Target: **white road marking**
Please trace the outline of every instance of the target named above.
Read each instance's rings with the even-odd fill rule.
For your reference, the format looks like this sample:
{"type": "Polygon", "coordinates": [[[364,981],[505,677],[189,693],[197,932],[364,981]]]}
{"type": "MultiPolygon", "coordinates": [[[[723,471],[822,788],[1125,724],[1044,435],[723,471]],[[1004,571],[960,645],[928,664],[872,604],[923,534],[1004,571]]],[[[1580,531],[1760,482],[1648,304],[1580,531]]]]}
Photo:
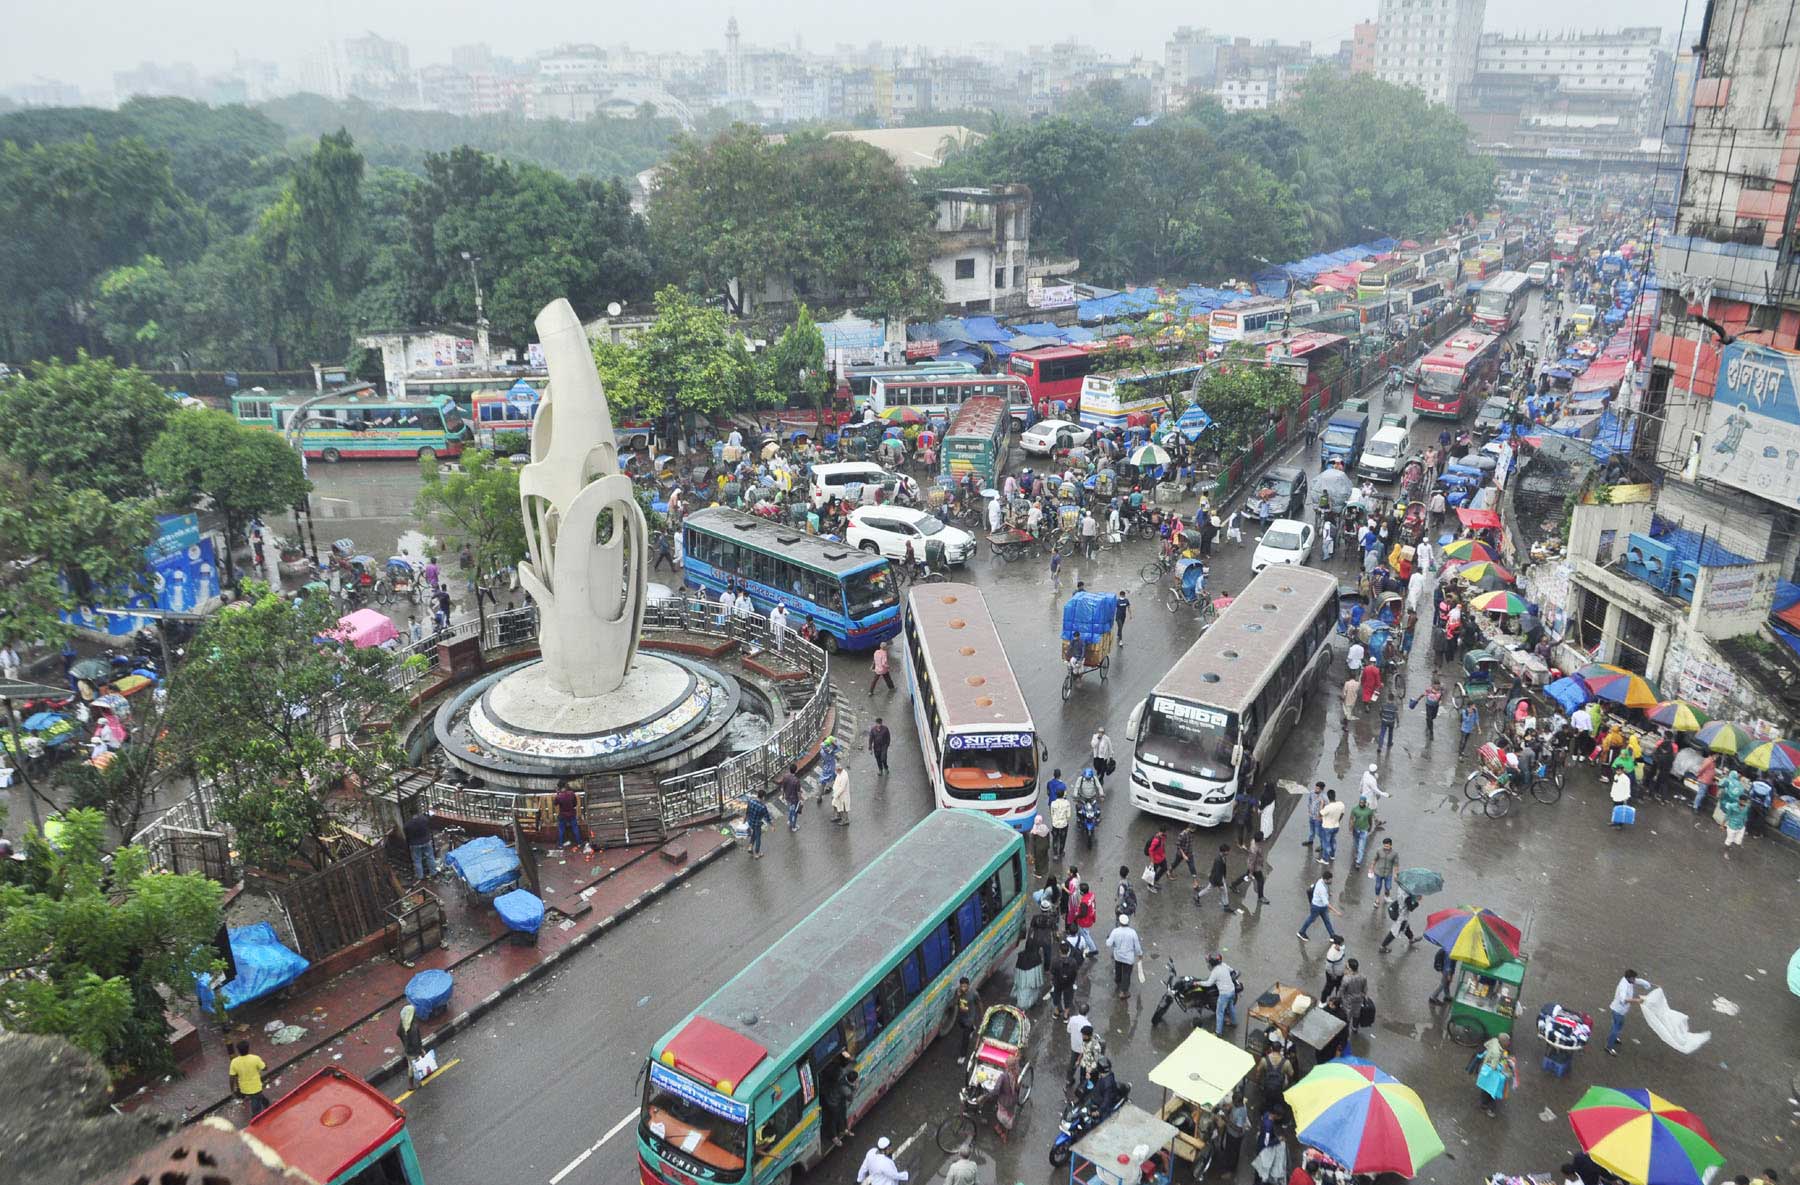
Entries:
{"type": "Polygon", "coordinates": [[[927,1129],[927,1125],[923,1123],[903,1141],[899,1145],[894,1151],[893,1156],[896,1161],[927,1129]]]}
{"type": "Polygon", "coordinates": [[[639,1109],[635,1108],[622,1118],[592,1146],[549,1179],[549,1185],[560,1185],[564,1178],[580,1166],[605,1144],[639,1116],[639,1109]]]}

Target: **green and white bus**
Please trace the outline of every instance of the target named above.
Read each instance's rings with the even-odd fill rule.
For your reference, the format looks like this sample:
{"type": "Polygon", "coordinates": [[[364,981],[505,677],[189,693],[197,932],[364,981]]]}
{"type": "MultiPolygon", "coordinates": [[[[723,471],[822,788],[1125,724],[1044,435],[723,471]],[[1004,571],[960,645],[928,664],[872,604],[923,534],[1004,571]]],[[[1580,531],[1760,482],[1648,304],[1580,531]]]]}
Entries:
{"type": "Polygon", "coordinates": [[[997,485],[1006,461],[1012,423],[1009,406],[1005,398],[983,395],[968,399],[958,409],[943,438],[941,454],[941,472],[943,476],[958,480],[971,471],[984,487],[997,485]]]}
{"type": "Polygon", "coordinates": [[[886,1093],[933,1039],[955,1024],[951,1002],[961,976],[978,984],[1010,958],[1021,937],[1027,900],[1022,836],[997,819],[971,811],[941,810],[927,816],[651,1048],[637,1138],[642,1183],[786,1185],[825,1155],[820,1100],[834,1076],[853,1064],[859,1075],[848,1118],[852,1124],[886,1093]]]}
{"type": "Polygon", "coordinates": [[[232,396],[232,414],[242,424],[271,428],[284,434],[297,433],[304,456],[334,462],[344,459],[407,459],[430,456],[457,457],[471,438],[471,429],[449,396],[384,397],[365,385],[322,397],[306,392],[275,395],[259,391],[232,396]]]}

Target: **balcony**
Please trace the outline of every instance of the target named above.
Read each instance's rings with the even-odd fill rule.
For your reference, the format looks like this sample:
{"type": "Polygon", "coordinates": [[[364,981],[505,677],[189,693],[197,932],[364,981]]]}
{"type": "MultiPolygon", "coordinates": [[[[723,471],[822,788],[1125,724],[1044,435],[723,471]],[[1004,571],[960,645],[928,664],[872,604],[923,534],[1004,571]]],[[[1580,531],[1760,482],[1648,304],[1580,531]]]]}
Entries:
{"type": "MultiPolygon", "coordinates": [[[[1710,284],[1715,294],[1754,304],[1769,304],[1775,285],[1777,254],[1776,249],[1755,243],[1713,241],[1713,237],[1698,235],[1666,235],[1658,242],[1657,267],[1666,286],[1691,282],[1700,287],[1710,284]]],[[[1786,296],[1790,303],[1795,300],[1795,283],[1790,279],[1786,296]]],[[[1734,232],[1722,230],[1716,237],[1724,238],[1734,232]]]]}

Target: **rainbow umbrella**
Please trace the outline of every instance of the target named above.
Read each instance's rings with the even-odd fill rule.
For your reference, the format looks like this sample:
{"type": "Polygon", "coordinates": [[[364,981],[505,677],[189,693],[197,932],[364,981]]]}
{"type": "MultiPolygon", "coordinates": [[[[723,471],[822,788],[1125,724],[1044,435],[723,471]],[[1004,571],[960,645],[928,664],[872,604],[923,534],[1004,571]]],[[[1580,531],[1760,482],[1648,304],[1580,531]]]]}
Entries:
{"type": "Polygon", "coordinates": [[[892,424],[924,424],[927,420],[926,414],[915,408],[903,406],[885,409],[881,418],[892,424]]]}
{"type": "Polygon", "coordinates": [[[1442,554],[1447,559],[1466,562],[1493,561],[1498,558],[1491,548],[1481,541],[1472,537],[1459,539],[1444,547],[1442,554]]]}
{"type": "Polygon", "coordinates": [[[1526,608],[1525,600],[1515,593],[1503,589],[1479,594],[1469,602],[1473,608],[1483,611],[1512,614],[1522,614],[1526,608]]]}
{"type": "Polygon", "coordinates": [[[1753,769],[1767,771],[1777,774],[1792,774],[1800,769],[1800,748],[1783,740],[1759,742],[1741,756],[1743,763],[1753,769]]]}
{"type": "Polygon", "coordinates": [[[1515,577],[1506,569],[1491,560],[1483,560],[1462,565],[1454,573],[1455,578],[1469,584],[1478,584],[1485,588],[1493,588],[1501,584],[1511,584],[1515,577]]]}
{"type": "Polygon", "coordinates": [[[1372,1063],[1349,1055],[1320,1065],[1283,1093],[1293,1111],[1298,1140],[1327,1154],[1351,1174],[1396,1173],[1409,1178],[1445,1150],[1417,1093],[1372,1063]]]}
{"type": "Polygon", "coordinates": [[[1660,701],[1655,689],[1639,674],[1608,664],[1589,664],[1575,672],[1587,685],[1595,697],[1635,708],[1651,707],[1660,701]]]}
{"type": "Polygon", "coordinates": [[[1652,722],[1679,732],[1696,732],[1709,722],[1710,716],[1696,705],[1681,699],[1660,701],[1644,711],[1646,718],[1652,722]]]}
{"type": "Polygon", "coordinates": [[[1734,722],[1714,720],[1695,732],[1695,739],[1712,752],[1735,757],[1758,743],[1758,738],[1734,722]]]}
{"type": "Polygon", "coordinates": [[[1491,967],[1511,961],[1519,955],[1522,936],[1518,928],[1485,908],[1462,906],[1436,912],[1428,916],[1425,939],[1445,950],[1451,959],[1479,967],[1491,967]]]}
{"type": "Polygon", "coordinates": [[[1704,1123],[1691,1112],[1648,1090],[1591,1086],[1569,1112],[1569,1122],[1584,1150],[1601,1166],[1634,1185],[1704,1185],[1724,1161],[1704,1123]]]}

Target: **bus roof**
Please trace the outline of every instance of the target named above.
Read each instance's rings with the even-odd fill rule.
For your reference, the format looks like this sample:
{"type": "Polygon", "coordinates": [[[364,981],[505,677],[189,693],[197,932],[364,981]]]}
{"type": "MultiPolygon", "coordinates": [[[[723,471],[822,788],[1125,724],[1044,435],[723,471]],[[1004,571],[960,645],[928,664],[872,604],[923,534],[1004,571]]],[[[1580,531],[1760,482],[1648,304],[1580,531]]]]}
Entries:
{"type": "Polygon", "coordinates": [[[1151,369],[1132,367],[1109,371],[1090,373],[1084,381],[1089,379],[1116,382],[1150,381],[1162,378],[1194,374],[1204,369],[1204,364],[1192,363],[1170,367],[1151,369]]]}
{"type": "Polygon", "coordinates": [[[937,642],[927,651],[932,667],[932,681],[941,718],[947,728],[985,726],[1014,730],[1030,729],[1032,719],[981,590],[972,585],[945,583],[915,587],[909,594],[911,616],[919,627],[934,629],[937,642]]]}
{"type": "Polygon", "coordinates": [[[1152,694],[1211,704],[1230,711],[1241,711],[1253,701],[1278,665],[1256,660],[1282,653],[1310,628],[1320,606],[1336,598],[1337,577],[1317,569],[1288,565],[1271,566],[1256,577],[1154,687],[1152,694]]]}
{"type": "Polygon", "coordinates": [[[1010,357],[1046,360],[1054,360],[1066,358],[1084,357],[1095,352],[1096,346],[1087,344],[1042,346],[1014,352],[1010,357]]]}
{"type": "Polygon", "coordinates": [[[1421,360],[1420,365],[1440,369],[1462,369],[1487,351],[1496,347],[1499,340],[1496,336],[1470,331],[1465,331],[1452,336],[1421,360]]]}
{"type": "Polygon", "coordinates": [[[325,1185],[377,1149],[403,1129],[405,1114],[382,1093],[363,1080],[335,1067],[324,1067],[249,1122],[245,1129],[277,1152],[285,1163],[325,1185]]]}
{"type": "Polygon", "coordinates": [[[998,396],[973,396],[961,404],[949,426],[945,437],[962,435],[971,436],[992,437],[1001,421],[1010,414],[1008,402],[998,396]]]}
{"type": "Polygon", "coordinates": [[[1416,268],[1418,263],[1417,258],[1401,258],[1381,261],[1360,273],[1358,277],[1359,283],[1367,279],[1382,278],[1399,271],[1416,268]]]}
{"type": "Polygon", "coordinates": [[[653,1060],[671,1048],[679,1070],[710,1086],[727,1080],[733,1097],[747,1101],[793,1049],[809,1047],[816,1031],[839,1003],[854,992],[870,990],[869,974],[892,953],[911,943],[957,898],[950,881],[973,885],[985,878],[994,862],[1023,840],[1008,824],[977,811],[946,809],[933,811],[710,997],[664,1041],[651,1048],[653,1060]],[[720,1030],[733,1036],[716,1044],[695,1038],[720,1030]]]}
{"type": "Polygon", "coordinates": [[[707,529],[718,536],[735,540],[774,554],[779,554],[820,572],[840,576],[879,566],[885,561],[839,542],[812,535],[790,525],[731,509],[712,507],[690,513],[684,520],[686,524],[707,529]]]}
{"type": "Polygon", "coordinates": [[[1485,283],[1482,292],[1494,292],[1505,295],[1510,295],[1527,286],[1528,282],[1526,274],[1521,271],[1502,271],[1485,283]]]}
{"type": "Polygon", "coordinates": [[[370,385],[364,384],[329,393],[322,399],[317,392],[302,391],[271,397],[270,401],[275,407],[293,409],[310,400],[318,399],[313,408],[398,407],[441,408],[450,397],[436,392],[401,395],[381,395],[370,385]]]}
{"type": "Polygon", "coordinates": [[[1321,331],[1308,330],[1289,335],[1285,342],[1284,354],[1289,357],[1298,357],[1343,343],[1348,340],[1344,335],[1321,331]]]}

